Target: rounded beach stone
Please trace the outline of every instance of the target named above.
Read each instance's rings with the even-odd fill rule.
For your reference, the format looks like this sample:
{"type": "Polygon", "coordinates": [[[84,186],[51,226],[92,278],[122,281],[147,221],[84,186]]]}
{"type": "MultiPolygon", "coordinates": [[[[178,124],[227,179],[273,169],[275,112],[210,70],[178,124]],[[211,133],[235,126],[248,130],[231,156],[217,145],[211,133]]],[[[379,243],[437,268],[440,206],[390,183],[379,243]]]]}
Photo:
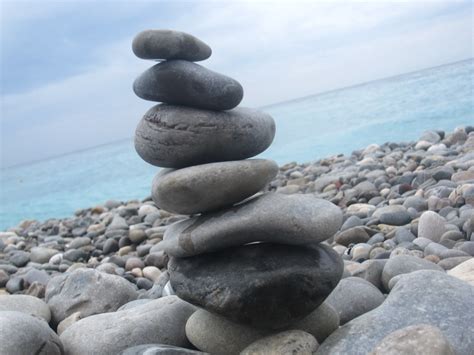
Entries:
{"type": "Polygon", "coordinates": [[[115,311],[122,305],[137,298],[138,295],[133,285],[123,278],[119,276],[104,273],[91,269],[80,268],[68,273],[57,276],[51,279],[47,286],[46,291],[45,299],[51,310],[53,323],[57,324],[73,313],[80,312],[82,319],[94,314],[115,311]]]}
{"type": "Polygon", "coordinates": [[[397,283],[381,306],[350,321],[331,334],[319,347],[317,354],[325,355],[346,354],[366,354],[373,350],[385,337],[393,332],[411,325],[426,324],[440,328],[456,354],[471,354],[474,347],[474,333],[470,331],[474,320],[474,312],[473,301],[474,287],[465,282],[438,271],[426,270],[419,270],[403,276],[397,283]]]}
{"type": "Polygon", "coordinates": [[[419,258],[414,256],[408,255],[399,255],[389,259],[385,265],[383,270],[381,279],[384,286],[386,290],[388,290],[389,282],[393,277],[398,275],[410,273],[414,271],[421,270],[432,270],[444,272],[444,270],[439,266],[427,260],[419,258]]]}
{"type": "Polygon", "coordinates": [[[62,355],[64,352],[62,344],[59,338],[43,319],[22,312],[10,311],[2,311],[0,314],[0,353],[6,355],[29,355],[33,354],[50,355],[62,355]]]}
{"type": "Polygon", "coordinates": [[[241,201],[255,194],[267,185],[276,175],[278,171],[278,166],[274,161],[261,159],[251,159],[239,161],[222,162],[199,165],[176,170],[164,169],[156,176],[153,182],[152,195],[154,201],[161,209],[180,214],[194,214],[219,209],[241,201]]]}
{"type": "Polygon", "coordinates": [[[206,214],[178,222],[168,227],[164,235],[164,239],[158,246],[170,256],[185,257],[258,241],[284,244],[301,245],[320,242],[329,238],[340,228],[342,221],[342,213],[338,207],[328,201],[316,198],[312,195],[287,195],[275,193],[268,193],[250,200],[242,204],[223,210],[206,214]]]}
{"type": "Polygon", "coordinates": [[[201,354],[202,355],[207,353],[202,352],[185,348],[168,345],[160,344],[146,344],[144,345],[138,345],[127,349],[120,354],[123,355],[197,355],[201,354]]]}
{"type": "Polygon", "coordinates": [[[381,305],[385,299],[382,292],[369,282],[359,277],[349,277],[341,280],[325,301],[337,311],[340,319],[340,324],[342,325],[359,316],[381,305]]]}
{"type": "Polygon", "coordinates": [[[466,282],[474,286],[474,258],[468,259],[470,260],[465,261],[453,268],[447,272],[450,275],[466,282]]]}
{"type": "Polygon", "coordinates": [[[47,322],[49,322],[51,318],[51,313],[48,305],[42,300],[36,297],[31,296],[27,295],[9,295],[7,296],[0,296],[0,312],[5,311],[15,311],[24,313],[32,315],[43,318],[47,322]]]}
{"type": "Polygon", "coordinates": [[[262,243],[225,249],[218,252],[204,254],[187,258],[171,258],[169,263],[170,281],[174,290],[179,297],[191,303],[240,323],[261,327],[276,329],[285,327],[305,317],[319,306],[337,284],[342,274],[343,268],[342,260],[331,248],[321,245],[305,248],[297,246],[262,243]]]}
{"type": "Polygon", "coordinates": [[[221,161],[240,160],[252,157],[262,152],[270,146],[275,134],[275,123],[271,116],[261,111],[242,107],[228,111],[213,111],[173,105],[159,104],[151,108],[145,115],[138,125],[135,135],[135,148],[140,157],[152,165],[164,167],[177,168],[221,161]]]}
{"type": "Polygon", "coordinates": [[[385,337],[372,351],[369,355],[393,355],[406,354],[429,355],[453,355],[455,354],[449,342],[439,328],[425,324],[419,324],[406,327],[393,332],[385,337]]]}
{"type": "Polygon", "coordinates": [[[135,345],[158,343],[183,347],[190,346],[185,334],[185,325],[188,319],[195,310],[193,306],[181,300],[175,296],[169,296],[148,302],[142,305],[121,311],[94,315],[80,320],[70,326],[61,334],[60,338],[68,355],[97,354],[119,354],[124,350],[135,345]]]}
{"type": "Polygon", "coordinates": [[[173,59],[180,59],[190,61],[199,61],[204,60],[210,57],[212,53],[211,48],[205,43],[194,36],[184,32],[163,29],[155,30],[150,29],[143,31],[136,35],[132,43],[132,50],[137,57],[144,59],[162,59],[166,60],[173,59]]]}
{"type": "Polygon", "coordinates": [[[191,315],[186,324],[186,336],[193,345],[200,350],[212,354],[238,354],[246,347],[255,341],[271,333],[267,330],[257,329],[233,322],[223,317],[213,314],[202,309],[199,309],[191,315]]]}
{"type": "Polygon", "coordinates": [[[244,349],[240,354],[243,355],[251,355],[258,354],[262,355],[285,354],[313,354],[317,349],[319,345],[315,338],[310,334],[300,330],[289,330],[264,337],[254,342],[244,349]]]}
{"type": "Polygon", "coordinates": [[[140,75],[135,81],[133,85],[133,89],[136,95],[143,99],[177,105],[181,105],[210,110],[229,110],[235,108],[241,101],[243,97],[243,88],[236,80],[208,69],[204,67],[194,63],[182,60],[171,60],[162,62],[153,66],[140,75]]]}
{"type": "Polygon", "coordinates": [[[339,327],[340,322],[338,314],[336,310],[325,300],[317,309],[312,312],[307,316],[301,320],[289,326],[290,329],[297,329],[302,330],[312,335],[316,338],[319,343],[321,343],[333,332],[339,327]]]}
{"type": "Polygon", "coordinates": [[[431,240],[435,242],[439,242],[442,236],[446,231],[445,223],[446,223],[445,219],[435,212],[431,211],[425,211],[421,216],[419,220],[418,227],[418,237],[422,238],[426,238],[431,240]]]}

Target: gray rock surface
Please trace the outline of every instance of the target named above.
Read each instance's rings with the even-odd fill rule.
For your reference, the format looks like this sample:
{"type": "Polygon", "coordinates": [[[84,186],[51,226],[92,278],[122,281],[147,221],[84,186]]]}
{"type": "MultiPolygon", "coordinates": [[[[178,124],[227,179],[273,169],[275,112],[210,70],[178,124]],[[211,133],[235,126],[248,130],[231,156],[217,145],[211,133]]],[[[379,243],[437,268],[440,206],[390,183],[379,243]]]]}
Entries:
{"type": "Polygon", "coordinates": [[[155,65],[144,72],[136,79],[133,85],[133,89],[136,95],[143,99],[177,105],[181,105],[208,110],[229,110],[235,108],[241,101],[243,97],[243,88],[236,80],[208,69],[200,65],[190,62],[182,60],[168,60],[155,65]]]}
{"type": "Polygon", "coordinates": [[[422,324],[405,327],[393,332],[385,337],[372,351],[369,355],[396,355],[405,354],[428,355],[453,355],[455,354],[449,342],[439,328],[430,325],[422,324]]]}
{"type": "Polygon", "coordinates": [[[169,255],[180,257],[185,257],[259,241],[277,243],[297,245],[304,245],[321,242],[329,238],[340,228],[342,221],[342,215],[339,208],[327,201],[318,199],[311,195],[286,195],[275,193],[267,193],[239,205],[220,211],[206,214],[178,222],[170,226],[165,232],[164,239],[158,246],[169,255]]]}
{"type": "Polygon", "coordinates": [[[185,348],[168,345],[160,344],[146,344],[144,345],[138,345],[127,349],[120,354],[123,355],[199,355],[199,354],[203,355],[208,353],[202,352],[185,348]]]}
{"type": "Polygon", "coordinates": [[[316,338],[319,343],[321,343],[333,332],[339,327],[340,322],[338,314],[336,310],[325,300],[317,309],[312,312],[307,316],[301,320],[295,323],[288,326],[288,329],[297,329],[302,330],[312,335],[316,338]]]}
{"type": "Polygon", "coordinates": [[[435,242],[439,242],[442,236],[446,231],[445,223],[446,223],[445,219],[435,212],[431,211],[425,211],[421,216],[419,220],[418,229],[418,237],[425,238],[429,239],[435,242]]]}
{"type": "Polygon", "coordinates": [[[137,57],[144,59],[179,59],[191,61],[199,61],[204,60],[210,57],[212,53],[211,48],[205,43],[191,34],[172,30],[150,30],[143,31],[136,35],[132,43],[132,50],[137,57]]]}
{"type": "Polygon", "coordinates": [[[341,280],[325,301],[336,310],[339,316],[341,325],[342,325],[359,316],[381,305],[385,299],[381,291],[368,281],[358,277],[348,277],[341,280]]]}
{"type": "Polygon", "coordinates": [[[43,263],[47,263],[52,256],[59,253],[59,251],[55,249],[51,248],[41,247],[35,247],[31,249],[30,256],[30,261],[42,264],[43,263]]]}
{"type": "Polygon", "coordinates": [[[220,161],[239,160],[249,158],[260,153],[270,146],[275,134],[275,123],[271,116],[263,112],[246,108],[238,108],[228,111],[216,111],[202,110],[188,107],[160,104],[151,108],[145,115],[137,127],[135,135],[135,148],[142,159],[153,165],[164,167],[177,168],[220,161]]]}
{"type": "Polygon", "coordinates": [[[409,223],[411,220],[411,218],[405,207],[398,205],[390,205],[376,210],[372,216],[380,219],[380,223],[384,224],[400,226],[409,223]]]}
{"type": "Polygon", "coordinates": [[[51,279],[47,286],[46,291],[45,299],[51,310],[53,323],[57,324],[73,313],[80,312],[82,318],[95,314],[114,311],[124,304],[137,298],[138,294],[132,284],[127,281],[123,278],[118,276],[104,273],[95,270],[82,268],[69,273],[62,274],[51,279]]]}
{"type": "Polygon", "coordinates": [[[465,282],[440,272],[429,270],[419,270],[403,276],[395,286],[383,304],[377,308],[349,322],[330,335],[321,345],[316,354],[324,355],[343,354],[365,355],[377,346],[386,336],[395,331],[411,325],[426,324],[438,327],[443,333],[457,354],[471,354],[474,347],[474,334],[471,329],[474,322],[474,287],[465,282]]]}
{"type": "Polygon", "coordinates": [[[397,275],[410,273],[414,271],[421,270],[432,270],[444,272],[444,270],[439,266],[427,260],[419,258],[414,256],[408,255],[399,255],[389,259],[385,265],[382,274],[382,282],[386,290],[389,290],[388,286],[390,279],[397,275]]]}
{"type": "Polygon", "coordinates": [[[276,175],[278,171],[278,166],[274,161],[261,159],[251,159],[247,160],[212,163],[194,166],[176,170],[164,169],[159,172],[153,181],[152,196],[156,205],[165,210],[181,214],[193,214],[215,210],[237,203],[255,194],[267,185],[276,175]]]}
{"type": "Polygon", "coordinates": [[[215,355],[229,355],[238,354],[246,347],[255,341],[271,333],[267,330],[257,329],[232,322],[225,318],[213,314],[202,309],[198,309],[195,313],[191,315],[186,325],[186,336],[193,345],[200,350],[215,355]]]}
{"type": "Polygon", "coordinates": [[[280,329],[302,319],[318,307],[335,287],[341,276],[343,267],[341,259],[332,249],[323,245],[318,245],[311,248],[267,243],[261,243],[232,248],[186,258],[171,258],[169,265],[170,279],[173,289],[180,298],[237,322],[257,327],[280,329]]]}
{"type": "Polygon", "coordinates": [[[96,354],[107,355],[105,354],[115,355],[134,345],[149,344],[163,344],[181,347],[190,346],[185,334],[185,325],[191,314],[195,311],[195,307],[181,300],[175,296],[167,296],[128,310],[94,315],[80,320],[69,327],[62,333],[60,338],[63,343],[66,353],[70,355],[96,354]]]}
{"type": "Polygon", "coordinates": [[[310,334],[300,330],[288,330],[275,334],[269,335],[254,342],[245,348],[240,354],[243,355],[252,355],[256,354],[263,355],[286,354],[311,354],[316,351],[319,345],[315,338],[310,334]]]}
{"type": "Polygon", "coordinates": [[[41,355],[63,355],[63,347],[59,338],[43,319],[22,312],[10,311],[0,311],[0,353],[3,355],[30,355],[34,354],[41,355]]]}
{"type": "Polygon", "coordinates": [[[15,295],[1,296],[0,294],[0,312],[5,311],[13,311],[20,312],[36,316],[42,318],[47,322],[49,322],[51,318],[51,313],[48,305],[42,300],[36,297],[31,296],[27,295],[15,295]]]}

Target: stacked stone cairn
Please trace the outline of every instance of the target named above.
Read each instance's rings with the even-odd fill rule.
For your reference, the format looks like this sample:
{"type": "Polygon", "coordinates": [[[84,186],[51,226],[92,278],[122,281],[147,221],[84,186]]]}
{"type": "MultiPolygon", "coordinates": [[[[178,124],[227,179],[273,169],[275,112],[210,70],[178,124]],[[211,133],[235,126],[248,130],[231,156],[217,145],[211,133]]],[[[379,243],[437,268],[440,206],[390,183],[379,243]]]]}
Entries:
{"type": "MultiPolygon", "coordinates": [[[[315,310],[333,290],[342,276],[343,264],[336,252],[322,242],[332,237],[341,226],[342,214],[338,207],[329,202],[310,195],[286,195],[275,193],[259,193],[277,175],[278,167],[274,161],[263,159],[248,159],[262,152],[270,146],[275,134],[275,123],[270,115],[250,108],[236,108],[243,98],[243,87],[235,80],[194,63],[211,57],[211,47],[190,34],[167,30],[148,30],[138,34],[133,42],[133,51],[139,58],[161,60],[137,78],[133,87],[136,94],[143,99],[160,102],[146,113],[136,129],[135,146],[138,153],[147,163],[163,168],[153,180],[152,197],[157,206],[167,211],[190,216],[171,225],[166,231],[159,247],[170,256],[169,268],[171,288],[182,299],[199,307],[214,316],[222,317],[235,323],[268,330],[291,329],[291,326],[315,310]]],[[[199,349],[199,341],[188,332],[189,340],[199,349]]]]}

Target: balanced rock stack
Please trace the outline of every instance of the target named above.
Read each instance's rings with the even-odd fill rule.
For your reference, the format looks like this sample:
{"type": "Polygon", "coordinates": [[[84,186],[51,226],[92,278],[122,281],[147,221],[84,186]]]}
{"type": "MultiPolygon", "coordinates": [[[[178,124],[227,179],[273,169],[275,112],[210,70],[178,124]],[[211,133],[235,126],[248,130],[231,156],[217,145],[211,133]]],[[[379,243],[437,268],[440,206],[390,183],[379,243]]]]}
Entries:
{"type": "MultiPolygon", "coordinates": [[[[160,171],[153,181],[152,196],[157,206],[171,212],[192,216],[169,226],[159,247],[169,256],[170,283],[177,296],[211,313],[239,324],[270,330],[287,329],[316,309],[330,293],[341,278],[343,267],[341,259],[332,249],[320,243],[334,235],[342,224],[342,213],[334,204],[308,195],[286,195],[275,193],[257,194],[277,175],[278,167],[274,161],[262,159],[247,159],[264,151],[272,142],[275,132],[275,125],[272,117],[263,112],[247,108],[235,108],[243,98],[243,88],[236,80],[209,70],[193,62],[207,59],[211,54],[211,48],[200,40],[186,33],[166,30],[148,30],[137,35],[133,42],[133,51],[139,58],[163,60],[146,71],[135,80],[134,92],[143,99],[161,102],[147,112],[137,127],[134,146],[144,160],[156,166],[167,168],[160,171]]],[[[190,341],[203,351],[207,350],[192,333],[193,316],[188,320],[187,333],[190,341]]]]}

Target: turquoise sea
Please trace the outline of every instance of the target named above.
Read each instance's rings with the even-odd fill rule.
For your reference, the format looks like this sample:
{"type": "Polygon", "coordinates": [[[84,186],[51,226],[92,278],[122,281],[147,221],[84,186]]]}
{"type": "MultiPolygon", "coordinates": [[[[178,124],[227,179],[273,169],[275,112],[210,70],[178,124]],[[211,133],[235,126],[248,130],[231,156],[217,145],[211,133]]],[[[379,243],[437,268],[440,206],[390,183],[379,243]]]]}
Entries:
{"type": "MultiPolygon", "coordinates": [[[[425,129],[440,129],[450,131],[459,125],[474,125],[474,59],[376,81],[261,108],[275,117],[277,131],[275,139],[271,147],[260,156],[276,160],[280,164],[292,161],[305,162],[340,153],[348,154],[371,143],[397,142],[415,140],[425,129]]],[[[135,152],[132,139],[128,139],[26,165],[7,168],[0,171],[0,231],[12,226],[24,219],[36,219],[41,220],[71,216],[75,210],[102,203],[109,199],[127,200],[144,198],[150,194],[151,181],[157,169],[141,160],[135,152]]]]}

